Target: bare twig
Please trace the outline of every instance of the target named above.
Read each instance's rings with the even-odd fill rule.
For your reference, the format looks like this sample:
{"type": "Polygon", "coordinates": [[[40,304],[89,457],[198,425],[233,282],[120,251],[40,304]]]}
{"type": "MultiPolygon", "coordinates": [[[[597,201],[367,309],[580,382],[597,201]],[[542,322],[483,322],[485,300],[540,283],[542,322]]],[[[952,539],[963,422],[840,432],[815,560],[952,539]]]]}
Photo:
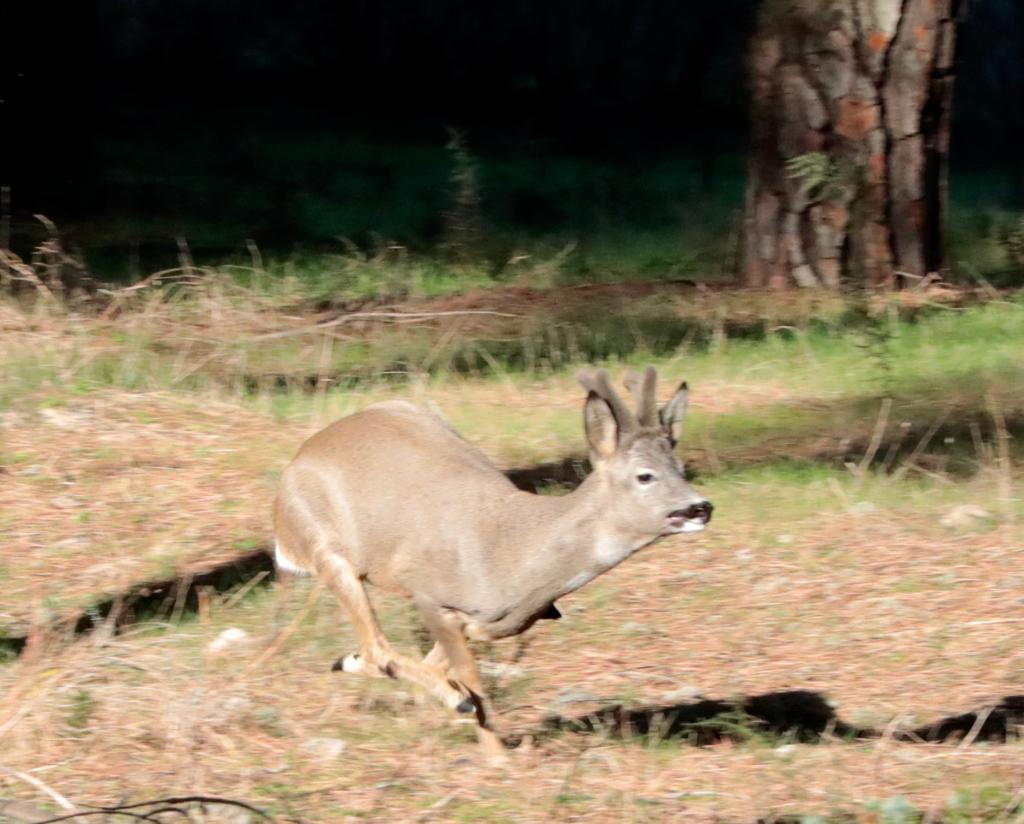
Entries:
{"type": "Polygon", "coordinates": [[[980,733],[991,714],[993,707],[986,707],[977,713],[973,724],[967,735],[959,744],[958,749],[964,749],[970,746],[975,740],[980,733]]]}
{"type": "Polygon", "coordinates": [[[305,334],[364,320],[393,321],[397,323],[415,323],[424,322],[444,317],[473,316],[489,316],[509,318],[515,318],[519,315],[491,310],[453,310],[437,312],[360,312],[348,314],[326,322],[255,336],[253,340],[265,340],[305,334]]]}
{"type": "Polygon", "coordinates": [[[0,249],[0,269],[7,269],[7,278],[14,281],[26,282],[32,285],[43,298],[56,304],[57,299],[53,292],[38,276],[34,268],[30,265],[25,263],[18,255],[5,249],[0,249]]]}
{"type": "Polygon", "coordinates": [[[223,608],[228,609],[234,606],[265,579],[270,574],[268,570],[264,570],[255,575],[235,592],[230,595],[222,604],[223,608]]]}
{"type": "Polygon", "coordinates": [[[860,482],[865,477],[866,473],[875,457],[882,442],[893,402],[891,398],[887,397],[882,400],[881,406],[874,430],[868,447],[857,469],[860,482]]]}
{"type": "Polygon", "coordinates": [[[415,821],[426,821],[435,815],[441,812],[462,794],[460,789],[455,789],[436,801],[415,817],[415,821]]]}
{"type": "Polygon", "coordinates": [[[10,768],[5,765],[0,764],[0,770],[32,786],[49,797],[63,809],[73,812],[77,810],[76,806],[60,793],[49,786],[39,779],[26,773],[10,768]]]}
{"type": "Polygon", "coordinates": [[[1001,497],[1007,505],[1007,514],[1012,518],[1014,514],[1014,509],[1010,504],[1012,500],[1013,486],[1013,481],[1011,469],[1009,442],[1012,437],[1009,432],[1001,405],[990,390],[986,396],[986,402],[995,427],[997,447],[997,465],[1001,497]]]}
{"type": "Polygon", "coordinates": [[[239,679],[258,667],[266,660],[278,652],[291,635],[303,624],[323,589],[322,583],[318,580],[311,588],[306,602],[303,607],[285,629],[281,631],[267,648],[244,668],[240,674],[239,679]]]}
{"type": "Polygon", "coordinates": [[[922,454],[950,414],[951,409],[947,407],[932,424],[919,441],[914,449],[901,466],[897,468],[893,475],[895,480],[901,479],[911,468],[915,468],[915,461],[922,454]]]}
{"type": "Polygon", "coordinates": [[[93,807],[89,805],[91,809],[70,814],[46,819],[34,824],[52,824],[95,815],[120,815],[144,821],[156,821],[155,816],[167,812],[176,812],[186,820],[190,820],[187,810],[179,805],[192,804],[226,806],[238,808],[254,814],[265,820],[272,821],[272,817],[264,811],[245,802],[214,796],[192,795],[169,797],[131,804],[101,807],[93,807]],[[146,811],[147,806],[154,808],[146,811]]]}

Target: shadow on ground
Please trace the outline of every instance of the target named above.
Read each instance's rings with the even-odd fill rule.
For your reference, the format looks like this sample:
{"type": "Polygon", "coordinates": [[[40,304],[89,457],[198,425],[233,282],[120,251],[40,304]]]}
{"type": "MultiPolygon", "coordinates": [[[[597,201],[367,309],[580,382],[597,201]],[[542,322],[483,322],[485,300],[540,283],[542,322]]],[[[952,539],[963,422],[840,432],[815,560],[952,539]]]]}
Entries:
{"type": "Polygon", "coordinates": [[[705,746],[727,740],[739,743],[756,738],[776,738],[805,743],[817,743],[830,740],[852,741],[888,737],[895,741],[916,743],[963,742],[1004,742],[1017,736],[1024,722],[1024,695],[1008,696],[988,707],[948,717],[911,729],[881,729],[853,725],[839,718],[831,705],[821,693],[807,690],[793,690],[768,693],[735,701],[704,699],[690,703],[644,706],[630,708],[613,704],[576,717],[556,716],[546,719],[536,736],[545,737],[564,732],[582,735],[599,735],[618,740],[636,739],[672,741],[698,746],[705,746]]]}
{"type": "MultiPolygon", "coordinates": [[[[139,583],[117,593],[100,598],[87,608],[67,614],[37,628],[40,635],[73,638],[101,629],[116,633],[127,627],[144,621],[165,620],[172,615],[187,615],[196,613],[203,593],[222,593],[245,590],[266,584],[273,579],[274,565],[272,554],[266,549],[244,551],[228,562],[183,573],[167,579],[139,583]]],[[[26,650],[32,631],[30,626],[18,626],[7,630],[0,638],[0,662],[16,657],[26,650]]]]}

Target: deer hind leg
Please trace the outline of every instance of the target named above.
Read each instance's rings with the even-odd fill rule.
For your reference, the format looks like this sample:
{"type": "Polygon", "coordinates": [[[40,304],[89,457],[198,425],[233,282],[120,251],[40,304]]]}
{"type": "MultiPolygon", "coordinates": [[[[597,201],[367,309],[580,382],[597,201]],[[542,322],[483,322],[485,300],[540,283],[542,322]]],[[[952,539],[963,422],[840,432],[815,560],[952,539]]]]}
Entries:
{"type": "Polygon", "coordinates": [[[427,657],[436,661],[446,658],[450,675],[468,689],[471,695],[478,724],[478,739],[486,755],[494,761],[506,760],[506,748],[493,722],[493,715],[484,691],[478,665],[463,632],[461,621],[454,617],[430,608],[424,608],[422,612],[424,621],[437,639],[437,643],[427,657]]]}
{"type": "MultiPolygon", "coordinates": [[[[434,668],[444,673],[449,677],[449,665],[448,660],[443,648],[440,643],[435,641],[434,645],[426,655],[422,659],[423,664],[434,668]]],[[[424,696],[418,694],[418,699],[422,699],[424,696]]],[[[417,703],[422,705],[422,700],[418,700],[417,703]]],[[[473,710],[475,713],[475,705],[473,710]]]]}
{"type": "Polygon", "coordinates": [[[377,620],[363,582],[345,559],[333,554],[321,554],[318,573],[349,615],[360,646],[360,654],[347,655],[337,661],[332,669],[348,672],[360,672],[371,675],[383,675],[397,680],[401,679],[417,685],[434,695],[450,708],[463,713],[475,712],[475,706],[469,691],[447,678],[441,669],[396,652],[384,635],[377,620]]]}

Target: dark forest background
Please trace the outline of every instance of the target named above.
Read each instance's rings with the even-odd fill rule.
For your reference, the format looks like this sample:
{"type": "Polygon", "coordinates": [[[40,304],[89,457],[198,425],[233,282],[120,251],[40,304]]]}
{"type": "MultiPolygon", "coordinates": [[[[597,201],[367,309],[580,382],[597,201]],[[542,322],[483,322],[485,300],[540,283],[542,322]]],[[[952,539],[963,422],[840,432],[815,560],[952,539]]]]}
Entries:
{"type": "MultiPolygon", "coordinates": [[[[3,6],[3,181],[11,187],[16,232],[31,234],[35,212],[51,216],[84,250],[91,264],[114,274],[122,272],[129,244],[157,262],[185,235],[198,254],[231,255],[249,238],[281,255],[338,244],[339,235],[366,247],[380,237],[426,251],[441,241],[459,164],[473,168],[483,225],[496,259],[529,244],[579,242],[579,264],[621,276],[631,271],[700,269],[734,245],[735,216],[742,203],[748,113],[745,56],[760,4],[752,0],[680,3],[669,0],[536,0],[399,2],[395,0],[218,0],[98,0],[77,3],[13,2],[3,6]],[[467,155],[448,149],[451,128],[463,131],[467,155]]],[[[953,241],[990,232],[1000,215],[1024,209],[1024,5],[1014,0],[972,0],[961,32],[952,155],[953,241]]]]}

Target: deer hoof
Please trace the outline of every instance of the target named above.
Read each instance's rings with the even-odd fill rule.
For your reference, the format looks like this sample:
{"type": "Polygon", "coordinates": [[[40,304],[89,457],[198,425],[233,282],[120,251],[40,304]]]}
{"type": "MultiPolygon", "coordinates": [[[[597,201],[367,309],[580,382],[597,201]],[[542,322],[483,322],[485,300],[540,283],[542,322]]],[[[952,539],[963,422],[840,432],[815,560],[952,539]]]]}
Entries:
{"type": "Polygon", "coordinates": [[[335,661],[332,667],[332,671],[339,671],[349,673],[355,673],[363,671],[364,663],[360,654],[349,654],[335,661]]]}

